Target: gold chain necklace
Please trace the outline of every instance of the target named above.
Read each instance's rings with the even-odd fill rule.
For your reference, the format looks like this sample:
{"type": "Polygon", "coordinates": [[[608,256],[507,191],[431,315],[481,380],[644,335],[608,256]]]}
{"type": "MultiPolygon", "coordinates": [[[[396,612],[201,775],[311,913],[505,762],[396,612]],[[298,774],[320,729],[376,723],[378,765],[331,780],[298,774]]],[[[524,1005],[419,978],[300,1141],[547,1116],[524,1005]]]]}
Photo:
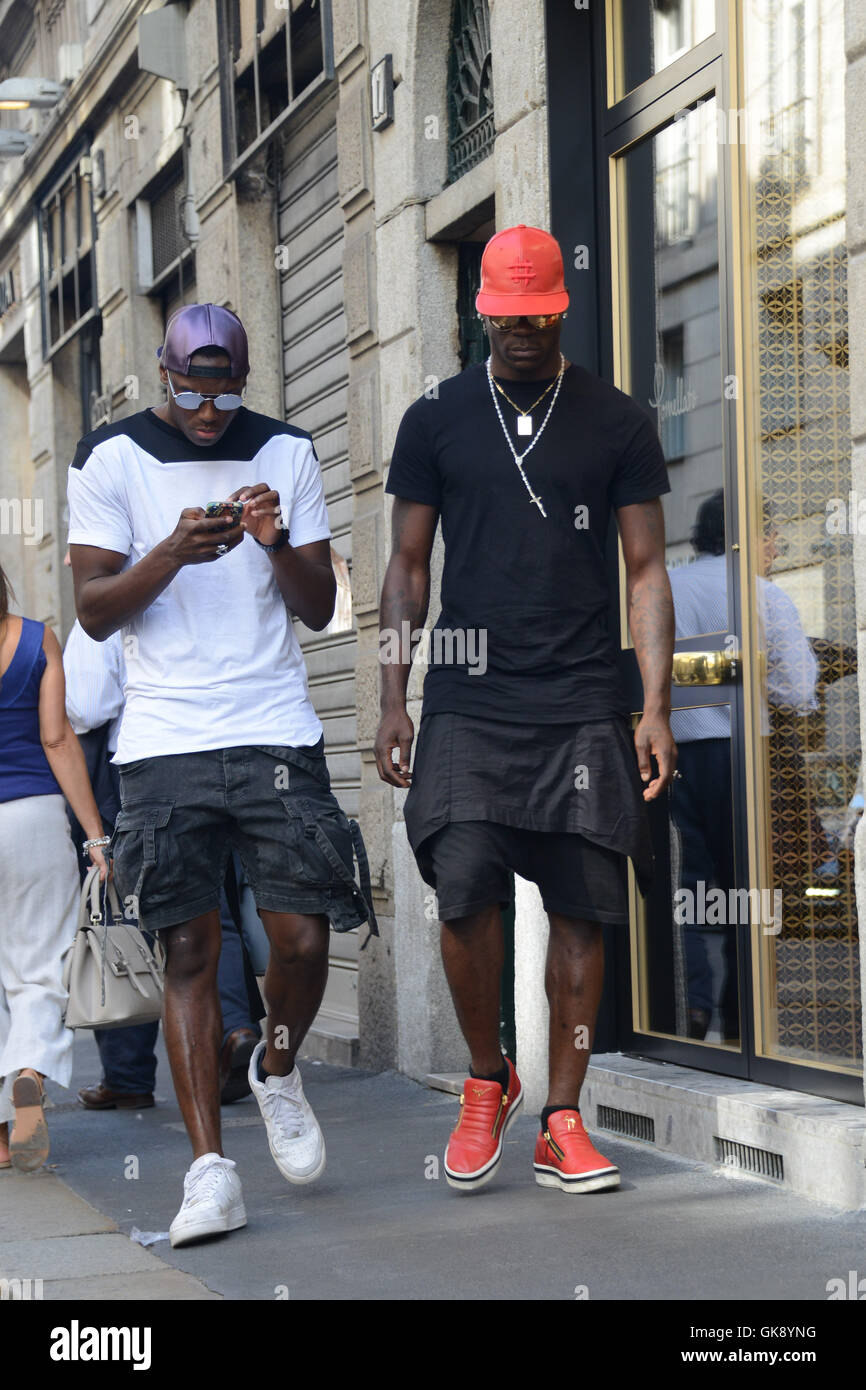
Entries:
{"type": "Polygon", "coordinates": [[[558,376],[553,379],[537,399],[527,409],[521,409],[508,395],[496,379],[491,377],[494,387],[517,412],[517,435],[522,436],[530,436],[533,431],[532,411],[540,404],[557,383],[558,376]]]}

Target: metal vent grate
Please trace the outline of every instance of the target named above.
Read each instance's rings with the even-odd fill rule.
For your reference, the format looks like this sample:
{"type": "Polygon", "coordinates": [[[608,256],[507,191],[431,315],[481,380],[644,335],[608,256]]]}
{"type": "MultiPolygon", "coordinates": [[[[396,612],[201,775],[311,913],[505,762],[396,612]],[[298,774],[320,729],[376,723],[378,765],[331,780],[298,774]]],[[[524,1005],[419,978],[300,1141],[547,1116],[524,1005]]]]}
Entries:
{"type": "Polygon", "coordinates": [[[180,255],[186,246],[182,231],[182,204],[184,196],[184,185],[182,175],[154,199],[151,205],[151,223],[153,274],[157,276],[180,255]]]}
{"type": "Polygon", "coordinates": [[[779,1182],[784,1181],[784,1167],[782,1155],[756,1147],[715,1136],[716,1161],[724,1166],[779,1182]]]}
{"type": "Polygon", "coordinates": [[[655,1143],[654,1121],[652,1117],[633,1113],[609,1106],[599,1105],[597,1112],[597,1123],[598,1127],[631,1139],[651,1143],[655,1143]]]}

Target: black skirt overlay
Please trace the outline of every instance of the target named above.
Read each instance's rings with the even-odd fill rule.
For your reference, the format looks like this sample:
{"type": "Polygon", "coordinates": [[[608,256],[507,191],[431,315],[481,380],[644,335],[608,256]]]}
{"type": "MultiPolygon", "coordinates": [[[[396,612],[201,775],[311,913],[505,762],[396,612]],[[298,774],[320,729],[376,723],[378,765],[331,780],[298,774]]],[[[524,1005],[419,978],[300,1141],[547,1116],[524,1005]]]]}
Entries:
{"type": "Polygon", "coordinates": [[[450,712],[423,714],[416,743],[412,782],[403,811],[413,853],[440,827],[451,822],[481,820],[537,831],[571,832],[631,858],[640,891],[646,894],[653,878],[653,858],[648,819],[632,736],[626,719],[618,718],[566,724],[501,721],[450,712]]]}

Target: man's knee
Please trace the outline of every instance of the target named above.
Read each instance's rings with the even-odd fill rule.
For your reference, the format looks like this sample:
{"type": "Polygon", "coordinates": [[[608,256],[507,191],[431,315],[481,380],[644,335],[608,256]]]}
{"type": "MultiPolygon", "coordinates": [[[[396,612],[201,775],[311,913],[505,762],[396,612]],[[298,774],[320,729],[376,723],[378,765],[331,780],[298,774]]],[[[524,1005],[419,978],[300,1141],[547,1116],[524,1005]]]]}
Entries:
{"type": "Polygon", "coordinates": [[[263,917],[270,943],[271,960],[279,967],[299,965],[316,965],[327,959],[329,944],[329,925],[327,917],[290,914],[266,913],[263,917]]]}
{"type": "Polygon", "coordinates": [[[218,915],[208,914],[172,928],[163,934],[166,956],[166,982],[170,985],[182,985],[195,979],[216,978],[221,948],[221,932],[218,915]]]}

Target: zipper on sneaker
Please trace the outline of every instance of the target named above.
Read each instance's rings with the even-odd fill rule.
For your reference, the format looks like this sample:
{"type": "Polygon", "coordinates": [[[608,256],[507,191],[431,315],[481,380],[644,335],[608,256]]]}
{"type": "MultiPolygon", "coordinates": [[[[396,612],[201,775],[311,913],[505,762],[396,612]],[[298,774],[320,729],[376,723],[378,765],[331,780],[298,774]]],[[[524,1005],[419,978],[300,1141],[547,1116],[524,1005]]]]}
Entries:
{"type": "Polygon", "coordinates": [[[509,1102],[507,1094],[503,1091],[494,1121],[491,1132],[494,1137],[496,1136],[500,1120],[503,1113],[509,1102]]]}
{"type": "Polygon", "coordinates": [[[565,1153],[553,1139],[548,1128],[544,1133],[544,1138],[557,1158],[561,1161],[565,1161],[565,1153]]]}

